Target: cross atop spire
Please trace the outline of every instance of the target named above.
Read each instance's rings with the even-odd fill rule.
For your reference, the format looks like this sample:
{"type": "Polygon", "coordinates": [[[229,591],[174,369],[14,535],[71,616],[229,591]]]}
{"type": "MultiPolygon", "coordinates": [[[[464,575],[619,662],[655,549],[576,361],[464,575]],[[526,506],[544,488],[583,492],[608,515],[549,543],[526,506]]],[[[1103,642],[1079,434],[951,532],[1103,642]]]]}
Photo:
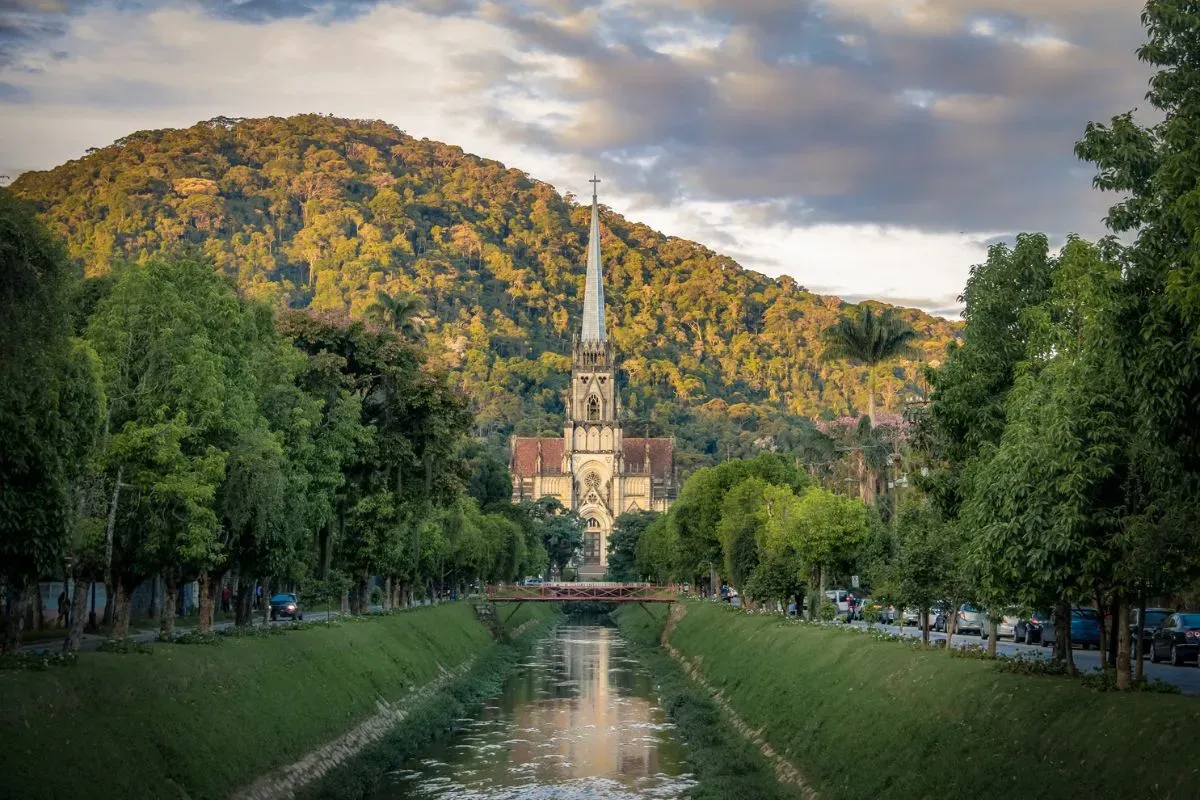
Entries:
{"type": "Polygon", "coordinates": [[[590,182],[593,186],[593,193],[586,267],[583,319],[581,340],[585,342],[606,342],[604,306],[604,295],[600,248],[600,234],[598,212],[598,201],[596,189],[600,179],[594,175],[590,182]]]}

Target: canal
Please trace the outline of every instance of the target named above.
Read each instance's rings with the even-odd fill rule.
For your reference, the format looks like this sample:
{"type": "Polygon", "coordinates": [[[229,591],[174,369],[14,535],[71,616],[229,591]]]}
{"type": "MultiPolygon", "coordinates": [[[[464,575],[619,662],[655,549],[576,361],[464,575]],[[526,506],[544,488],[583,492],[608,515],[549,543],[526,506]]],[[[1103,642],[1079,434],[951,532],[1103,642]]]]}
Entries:
{"type": "Polygon", "coordinates": [[[681,797],[693,785],[683,745],[674,738],[672,727],[654,697],[652,679],[627,650],[619,632],[610,624],[564,624],[537,646],[520,671],[506,682],[501,695],[489,701],[476,719],[457,721],[461,729],[385,779],[374,796],[380,800],[402,798],[438,798],[444,800],[505,800],[527,798],[622,800],[681,797]]]}

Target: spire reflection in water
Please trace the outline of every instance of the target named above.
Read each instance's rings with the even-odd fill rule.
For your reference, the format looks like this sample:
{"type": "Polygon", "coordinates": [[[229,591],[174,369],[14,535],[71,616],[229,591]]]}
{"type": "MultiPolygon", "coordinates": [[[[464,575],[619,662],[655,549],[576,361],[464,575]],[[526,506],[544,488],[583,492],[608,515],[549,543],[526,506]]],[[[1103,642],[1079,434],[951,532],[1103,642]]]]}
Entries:
{"type": "Polygon", "coordinates": [[[458,722],[464,731],[427,751],[421,758],[393,776],[376,792],[379,798],[443,798],[451,800],[538,798],[593,798],[609,800],[632,798],[670,798],[682,796],[694,783],[686,770],[684,747],[673,738],[672,727],[654,701],[652,679],[628,653],[618,632],[608,625],[565,625],[541,644],[519,673],[506,682],[502,695],[488,703],[478,719],[458,722]]]}

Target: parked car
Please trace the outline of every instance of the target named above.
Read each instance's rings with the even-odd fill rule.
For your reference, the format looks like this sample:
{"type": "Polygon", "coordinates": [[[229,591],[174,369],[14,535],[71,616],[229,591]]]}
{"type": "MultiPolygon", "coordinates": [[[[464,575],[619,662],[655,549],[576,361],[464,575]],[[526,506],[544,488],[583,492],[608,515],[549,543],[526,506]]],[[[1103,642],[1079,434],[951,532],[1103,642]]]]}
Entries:
{"type": "MultiPolygon", "coordinates": [[[[1078,645],[1083,649],[1094,647],[1099,648],[1101,635],[1099,614],[1092,608],[1073,608],[1071,612],[1070,629],[1070,637],[1072,645],[1078,645]]],[[[1057,635],[1052,617],[1042,622],[1041,645],[1050,646],[1056,642],[1057,635]]]]}
{"type": "Polygon", "coordinates": [[[1140,609],[1133,609],[1130,625],[1131,657],[1135,659],[1142,655],[1148,654],[1154,632],[1159,628],[1164,620],[1173,613],[1171,609],[1165,608],[1147,608],[1141,641],[1140,655],[1138,646],[1138,621],[1140,609]]]}
{"type": "Polygon", "coordinates": [[[299,620],[303,620],[303,613],[297,595],[292,593],[281,593],[270,597],[270,619],[274,620],[282,618],[287,618],[299,620]]]}
{"type": "Polygon", "coordinates": [[[944,622],[947,605],[942,602],[938,602],[931,607],[929,611],[928,620],[929,629],[932,631],[944,630],[944,622]]]}
{"type": "MultiPolygon", "coordinates": [[[[1005,615],[997,622],[997,639],[1008,637],[1016,641],[1016,626],[1019,621],[1019,617],[1015,615],[1005,615]]],[[[983,639],[987,640],[990,635],[990,618],[985,615],[983,622],[984,627],[980,634],[983,639]]]]}
{"type": "Polygon", "coordinates": [[[964,603],[958,608],[955,632],[964,635],[971,632],[979,636],[983,635],[985,623],[985,616],[982,611],[973,605],[964,603]]]}
{"type": "Polygon", "coordinates": [[[1153,635],[1150,645],[1150,657],[1154,664],[1168,658],[1173,665],[1180,666],[1189,661],[1200,663],[1200,613],[1188,613],[1176,612],[1167,617],[1153,635]]]}
{"type": "Polygon", "coordinates": [[[918,609],[912,608],[905,608],[902,613],[902,619],[905,626],[915,627],[919,625],[920,613],[918,609]]]}
{"type": "Polygon", "coordinates": [[[1041,640],[1042,628],[1045,623],[1050,620],[1050,613],[1041,611],[1035,611],[1025,618],[1019,619],[1014,627],[1014,641],[1023,642],[1029,645],[1038,644],[1041,640]]]}
{"type": "Polygon", "coordinates": [[[837,608],[837,615],[849,617],[850,608],[849,599],[851,594],[847,590],[839,589],[827,590],[824,597],[834,602],[837,608]]]}

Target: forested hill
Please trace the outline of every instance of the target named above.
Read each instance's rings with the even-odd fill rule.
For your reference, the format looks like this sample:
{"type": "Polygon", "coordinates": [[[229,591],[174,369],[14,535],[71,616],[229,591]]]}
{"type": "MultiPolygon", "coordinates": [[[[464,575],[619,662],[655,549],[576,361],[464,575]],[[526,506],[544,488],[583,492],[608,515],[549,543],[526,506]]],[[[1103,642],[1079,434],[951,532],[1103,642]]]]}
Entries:
{"type": "MultiPolygon", "coordinates": [[[[425,300],[425,326],[434,362],[442,361],[474,398],[480,432],[492,436],[554,430],[561,424],[561,393],[567,384],[571,335],[580,319],[588,209],[524,173],[449,145],[412,137],[386,123],[305,115],[287,118],[209,120],[186,130],[140,131],[50,171],[24,173],[10,186],[14,193],[35,203],[48,225],[60,233],[90,275],[103,274],[114,262],[187,241],[198,245],[250,295],[274,303],[361,315],[378,290],[414,293],[425,300]]],[[[848,307],[837,298],[813,295],[788,278],[772,280],[694,242],[668,237],[606,210],[601,217],[609,327],[625,371],[626,408],[637,431],[679,435],[685,462],[744,452],[796,428],[796,418],[862,413],[866,407],[865,370],[819,361],[819,332],[848,307]]],[[[957,326],[912,309],[902,313],[920,334],[926,359],[937,360],[957,326]]],[[[894,410],[917,377],[917,363],[902,361],[880,385],[882,403],[894,410]]]]}

